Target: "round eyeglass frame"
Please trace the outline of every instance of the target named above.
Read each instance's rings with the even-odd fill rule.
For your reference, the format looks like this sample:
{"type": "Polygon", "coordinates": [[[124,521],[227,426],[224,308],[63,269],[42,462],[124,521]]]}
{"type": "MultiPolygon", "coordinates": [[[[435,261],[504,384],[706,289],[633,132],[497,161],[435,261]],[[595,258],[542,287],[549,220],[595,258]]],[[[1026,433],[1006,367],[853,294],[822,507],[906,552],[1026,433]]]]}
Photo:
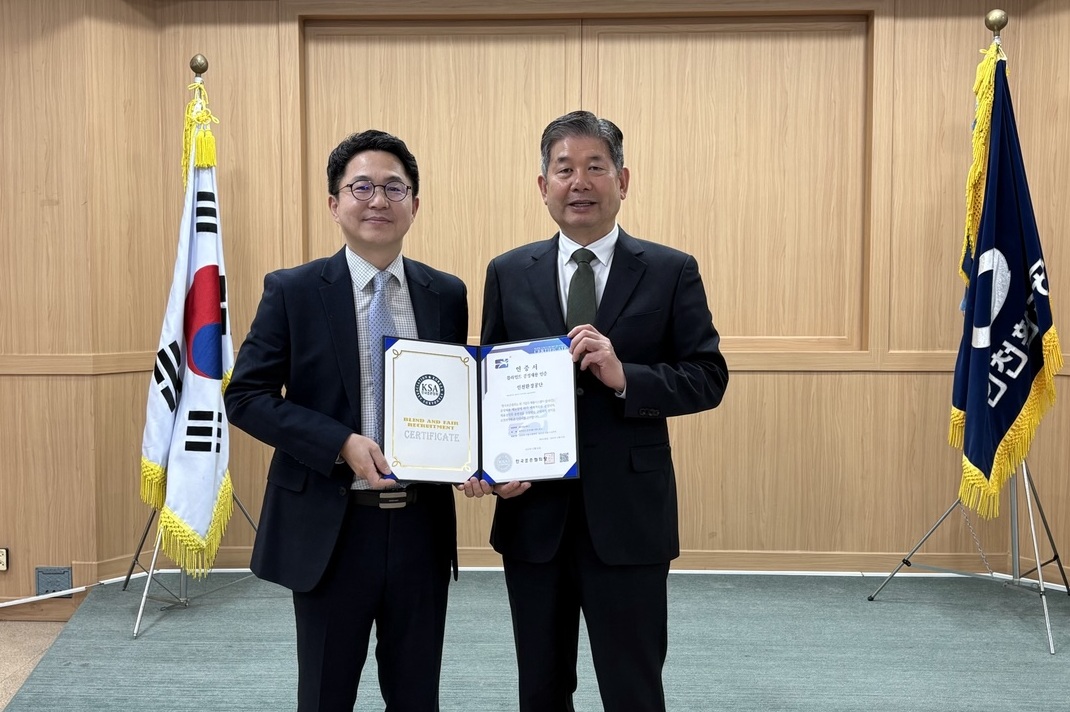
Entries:
{"type": "Polygon", "coordinates": [[[384,195],[388,201],[396,203],[404,201],[413,187],[400,181],[389,181],[385,184],[375,184],[367,180],[358,180],[349,184],[341,186],[340,190],[343,189],[348,189],[355,199],[362,202],[368,202],[374,197],[376,189],[382,188],[384,195]],[[360,197],[357,192],[357,186],[370,187],[371,191],[366,197],[360,197]],[[399,189],[399,187],[404,189],[403,193],[398,197],[393,197],[390,192],[389,188],[399,189]]]}

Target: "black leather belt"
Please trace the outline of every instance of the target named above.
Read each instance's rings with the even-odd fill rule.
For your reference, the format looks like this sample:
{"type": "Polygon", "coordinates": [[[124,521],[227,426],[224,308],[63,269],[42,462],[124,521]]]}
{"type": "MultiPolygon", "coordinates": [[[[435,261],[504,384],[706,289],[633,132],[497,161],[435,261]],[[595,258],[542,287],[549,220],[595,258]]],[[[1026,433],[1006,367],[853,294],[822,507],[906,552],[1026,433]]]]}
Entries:
{"type": "Polygon", "coordinates": [[[400,509],[416,501],[418,490],[414,485],[403,489],[382,491],[374,490],[351,490],[351,495],[355,497],[358,504],[383,509],[400,509]]]}

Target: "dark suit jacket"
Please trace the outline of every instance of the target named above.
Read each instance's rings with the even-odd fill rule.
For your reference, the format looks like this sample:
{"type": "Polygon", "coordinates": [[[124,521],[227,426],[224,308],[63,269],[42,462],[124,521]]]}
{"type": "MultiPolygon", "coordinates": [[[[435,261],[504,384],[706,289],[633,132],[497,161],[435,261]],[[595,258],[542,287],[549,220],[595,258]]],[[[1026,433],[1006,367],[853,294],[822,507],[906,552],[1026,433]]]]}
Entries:
{"type": "MultiPolygon", "coordinates": [[[[267,486],[250,567],[257,576],[297,591],[308,591],[316,585],[326,569],[345,514],[353,471],[346,465],[335,462],[348,435],[360,432],[360,383],[357,327],[349,268],[343,249],[333,256],[266,275],[263,295],[248,336],[240,349],[224,398],[231,423],[275,448],[267,479],[267,486]]],[[[421,339],[466,343],[468,316],[466,287],[458,278],[405,258],[404,267],[419,334],[421,339]]],[[[452,488],[438,485],[421,492],[435,498],[442,554],[446,563],[456,558],[456,530],[452,488]]]]}
{"type": "MultiPolygon", "coordinates": [[[[611,340],[627,378],[626,398],[620,398],[586,371],[578,373],[579,480],[592,541],[600,560],[611,565],[661,564],[679,556],[677,493],[666,418],[711,409],[720,403],[729,378],[695,258],[675,249],[631,237],[621,229],[606,287],[596,315],[595,327],[611,340]]],[[[567,333],[558,296],[557,258],[558,242],[556,238],[523,246],[494,259],[488,266],[484,299],[482,344],[551,337],[567,333]]],[[[508,557],[537,563],[550,560],[562,541],[573,482],[537,482],[522,496],[497,501],[491,537],[495,550],[508,557]]]]}

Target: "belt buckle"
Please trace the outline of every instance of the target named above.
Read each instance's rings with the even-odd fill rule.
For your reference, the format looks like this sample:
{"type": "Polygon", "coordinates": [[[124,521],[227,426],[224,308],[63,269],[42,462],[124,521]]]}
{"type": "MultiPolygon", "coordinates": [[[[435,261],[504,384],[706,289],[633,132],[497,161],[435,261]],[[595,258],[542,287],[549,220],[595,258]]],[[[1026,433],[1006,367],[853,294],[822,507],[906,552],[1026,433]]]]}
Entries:
{"type": "Polygon", "coordinates": [[[398,491],[380,492],[378,508],[383,509],[398,509],[406,507],[407,503],[407,493],[403,490],[398,491]]]}

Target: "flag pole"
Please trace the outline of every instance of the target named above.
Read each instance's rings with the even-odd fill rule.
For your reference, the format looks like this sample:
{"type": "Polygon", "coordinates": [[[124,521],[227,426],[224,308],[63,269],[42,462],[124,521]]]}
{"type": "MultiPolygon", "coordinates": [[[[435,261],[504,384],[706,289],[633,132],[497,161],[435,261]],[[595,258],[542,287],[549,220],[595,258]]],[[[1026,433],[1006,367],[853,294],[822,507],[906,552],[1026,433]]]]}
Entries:
{"type": "MultiPolygon", "coordinates": [[[[1019,521],[1018,517],[1019,513],[1017,486],[1015,479],[1015,474],[1012,474],[1009,496],[1010,514],[1009,518],[1011,569],[1011,580],[1017,584],[1021,580],[1019,521]]],[[[1008,15],[1003,9],[993,9],[985,15],[985,25],[993,34],[993,43],[1001,47],[1001,31],[1008,25],[1008,15]]],[[[1044,604],[1045,621],[1048,620],[1047,604],[1045,599],[1044,604]]],[[[1041,594],[1043,598],[1043,581],[1041,577],[1041,594]]],[[[1048,632],[1050,645],[1050,629],[1049,625],[1048,632]]],[[[1050,652],[1055,653],[1052,647],[1050,652]]],[[[1030,517],[1032,523],[1032,511],[1030,517]]]]}
{"type": "Polygon", "coordinates": [[[1000,33],[1009,24],[1007,12],[996,8],[985,15],[985,25],[993,34],[993,41],[978,68],[974,92],[978,100],[972,141],[974,156],[967,182],[967,215],[960,273],[968,285],[962,308],[965,316],[964,334],[955,371],[949,438],[951,446],[962,449],[963,477],[958,497],[869,597],[870,602],[905,565],[996,581],[1040,593],[1049,652],[1055,654],[1042,567],[1055,562],[1069,595],[1070,586],[1025,458],[1043,412],[1054,402],[1054,375],[1063,363],[1048,299],[1047,276],[1027,187],[1010,96],[1000,33]],[[910,562],[912,557],[957,507],[961,512],[988,572],[988,576],[910,562]],[[984,517],[996,516],[1002,482],[1009,482],[1011,579],[996,578],[966,511],[973,507],[984,517]],[[1037,582],[1022,580],[1020,565],[1017,480],[1022,480],[1036,565],[1037,582]],[[1042,562],[1033,512],[1034,501],[1053,553],[1052,558],[1042,562]],[[1010,265],[1006,256],[1019,247],[1008,242],[1017,237],[1028,260],[1010,265]],[[1028,364],[1033,375],[1014,393],[1015,380],[1028,364]],[[999,314],[1010,294],[1014,300],[1002,320],[999,314]],[[1015,195],[1013,206],[999,200],[1004,195],[1015,195]],[[1009,287],[1023,279],[1027,289],[1009,287]],[[984,439],[1002,431],[995,443],[984,439]],[[1001,218],[1001,211],[1017,218],[1001,218]],[[998,271],[985,280],[980,275],[998,271]],[[1021,361],[1007,367],[1016,356],[1021,361]]]}

